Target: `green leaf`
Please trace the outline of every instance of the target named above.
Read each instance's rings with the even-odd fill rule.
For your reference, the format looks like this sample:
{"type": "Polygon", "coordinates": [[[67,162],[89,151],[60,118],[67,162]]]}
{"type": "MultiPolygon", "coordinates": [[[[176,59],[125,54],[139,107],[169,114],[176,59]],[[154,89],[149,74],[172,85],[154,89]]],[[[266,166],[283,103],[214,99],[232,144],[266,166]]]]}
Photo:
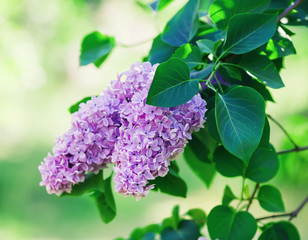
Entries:
{"type": "Polygon", "coordinates": [[[111,176],[105,180],[105,192],[95,191],[91,196],[95,201],[98,208],[99,212],[101,218],[104,223],[108,223],[112,221],[115,218],[116,214],[116,207],[111,187],[111,176]]]}
{"type": "Polygon", "coordinates": [[[245,13],[236,15],[231,18],[227,32],[227,35],[225,43],[223,47],[224,51],[235,54],[241,54],[249,52],[259,47],[265,43],[275,34],[276,28],[277,15],[268,14],[252,13],[245,13]]]}
{"type": "Polygon", "coordinates": [[[196,42],[202,53],[215,54],[215,42],[208,39],[203,39],[201,40],[200,40],[196,42]]]}
{"type": "Polygon", "coordinates": [[[258,148],[269,149],[271,149],[270,140],[270,127],[269,122],[266,116],[265,118],[265,122],[263,130],[263,132],[258,148]]]}
{"type": "Polygon", "coordinates": [[[228,206],[232,201],[233,200],[238,198],[233,194],[233,193],[230,187],[228,186],[230,185],[226,185],[226,187],[225,187],[223,196],[222,203],[223,205],[228,206]]]}
{"type": "Polygon", "coordinates": [[[141,240],[152,239],[154,240],[154,238],[150,238],[153,236],[153,233],[155,237],[155,233],[160,233],[160,226],[157,224],[151,224],[147,226],[142,228],[138,228],[134,229],[134,230],[130,235],[129,240],[141,240]]]}
{"type": "Polygon", "coordinates": [[[198,80],[193,80],[189,79],[190,73],[188,66],[185,62],[177,58],[172,58],[158,66],[152,83],[147,97],[146,104],[162,107],[172,107],[180,105],[185,103],[191,99],[197,93],[199,89],[199,85],[198,80]]]}
{"type": "Polygon", "coordinates": [[[268,57],[264,55],[260,55],[255,52],[251,52],[244,55],[243,56],[238,64],[238,66],[242,68],[247,71],[258,79],[259,81],[268,86],[275,89],[279,88],[284,87],[284,85],[280,76],[275,66],[272,61],[268,59],[268,57]]]}
{"type": "Polygon", "coordinates": [[[81,45],[80,66],[89,65],[87,64],[94,63],[96,67],[99,67],[106,59],[111,52],[115,44],[114,43],[114,38],[102,34],[96,31],[89,34],[84,38],[81,45]]]}
{"type": "Polygon", "coordinates": [[[228,152],[222,145],[215,150],[214,157],[215,166],[218,172],[224,176],[227,177],[233,177],[242,176],[244,172],[244,167],[245,169],[244,163],[239,159],[233,155],[228,152]]]}
{"type": "Polygon", "coordinates": [[[279,168],[277,155],[273,148],[271,149],[257,149],[252,156],[246,169],[244,163],[221,146],[216,149],[214,154],[214,158],[215,166],[218,172],[224,176],[229,177],[234,177],[241,176],[246,177],[256,182],[266,182],[273,178],[276,174],[279,168]]]}
{"type": "Polygon", "coordinates": [[[211,239],[228,240],[243,240],[252,239],[256,232],[257,228],[257,222],[251,214],[247,212],[236,212],[233,208],[225,206],[220,205],[212,209],[208,216],[208,229],[211,239]]]}
{"type": "Polygon", "coordinates": [[[291,39],[281,27],[278,27],[278,28],[272,39],[270,39],[266,46],[266,48],[265,52],[269,57],[269,59],[275,59],[287,56],[292,54],[296,54],[296,51],[293,44],[291,39]]]}
{"type": "Polygon", "coordinates": [[[277,154],[273,148],[271,149],[257,149],[250,160],[249,164],[246,170],[246,177],[256,182],[266,182],[273,178],[277,173],[279,168],[279,163],[277,154]]]}
{"type": "Polygon", "coordinates": [[[260,141],[262,135],[265,116],[265,105],[264,100],[259,93],[251,88],[239,86],[233,88],[224,95],[216,93],[216,99],[215,112],[217,127],[221,140],[225,148],[231,153],[238,157],[247,165],[251,156],[256,149],[260,141]]]}
{"type": "Polygon", "coordinates": [[[176,57],[182,59],[188,66],[191,69],[201,64],[203,64],[202,61],[201,53],[199,48],[195,46],[193,46],[189,44],[185,44],[176,50],[172,57],[176,57]]]}
{"type": "Polygon", "coordinates": [[[223,29],[227,28],[229,22],[231,17],[238,14],[243,13],[255,13],[262,12],[267,9],[268,5],[269,7],[270,0],[247,1],[248,0],[215,0],[210,7],[209,11],[211,19],[215,24],[216,22],[216,26],[223,29]]]}
{"type": "Polygon", "coordinates": [[[153,11],[160,11],[167,7],[169,4],[173,2],[173,0],[156,0],[151,3],[149,5],[153,11]]]}
{"type": "Polygon", "coordinates": [[[281,212],[285,211],[285,208],[283,203],[281,194],[279,190],[275,187],[270,185],[262,185],[260,189],[257,197],[259,202],[260,206],[264,209],[271,212],[281,212]]]}
{"type": "Polygon", "coordinates": [[[178,205],[174,206],[174,207],[172,211],[172,217],[174,220],[174,221],[176,227],[180,221],[179,209],[179,205],[178,205]]]}
{"type": "Polygon", "coordinates": [[[221,140],[218,132],[215,116],[215,110],[213,109],[208,113],[206,123],[208,127],[208,130],[210,134],[217,142],[221,142],[221,140]]]}
{"type": "Polygon", "coordinates": [[[267,224],[269,227],[264,231],[263,232],[258,239],[259,240],[283,240],[281,239],[290,240],[300,240],[300,237],[298,232],[295,226],[290,222],[285,221],[281,221],[279,222],[272,222],[267,224]]]}
{"type": "Polygon", "coordinates": [[[206,221],[206,216],[205,212],[202,209],[196,208],[192,209],[190,209],[186,214],[192,218],[192,219],[199,228],[201,228],[205,225],[206,221]]]}
{"type": "Polygon", "coordinates": [[[174,17],[168,22],[163,32],[162,39],[163,41],[172,46],[176,46],[178,47],[189,42],[193,38],[196,33],[198,29],[199,23],[198,18],[199,0],[190,0],[182,9],[178,11],[174,17]]]}
{"type": "Polygon", "coordinates": [[[200,18],[204,16],[208,15],[208,11],[211,4],[212,4],[213,0],[200,0],[199,9],[199,16],[200,18]]]}
{"type": "Polygon", "coordinates": [[[161,236],[161,240],[186,240],[188,239],[193,240],[197,240],[200,235],[199,229],[197,225],[191,220],[184,220],[180,222],[180,223],[177,230],[175,230],[171,228],[167,228],[162,231],[161,236]]]}
{"type": "Polygon", "coordinates": [[[240,70],[232,66],[226,65],[222,65],[221,68],[225,69],[226,73],[227,75],[228,73],[228,76],[234,79],[241,81],[242,79],[241,72],[239,71],[240,70]]]}
{"type": "Polygon", "coordinates": [[[213,65],[213,63],[211,63],[206,66],[206,67],[199,71],[193,70],[190,72],[190,78],[193,79],[204,79],[210,75],[210,74],[213,70],[214,63],[213,65]]]}
{"type": "Polygon", "coordinates": [[[169,171],[167,175],[163,177],[157,177],[155,180],[149,181],[149,184],[155,184],[155,189],[159,189],[162,193],[164,193],[175,196],[186,198],[187,194],[187,186],[185,182],[178,176],[178,174],[169,167],[169,171]]]}
{"type": "Polygon", "coordinates": [[[89,99],[90,101],[92,97],[86,97],[84,98],[73,105],[68,109],[71,114],[78,111],[79,109],[79,105],[82,103],[86,103],[89,99]]]}
{"type": "Polygon", "coordinates": [[[172,55],[177,48],[169,45],[163,41],[161,39],[161,35],[158,35],[153,41],[151,49],[149,55],[149,60],[151,63],[152,64],[161,63],[168,60],[172,55]]]}
{"type": "Polygon", "coordinates": [[[99,191],[104,192],[105,188],[105,183],[103,179],[103,171],[100,171],[98,174],[90,173],[86,176],[85,181],[77,184],[73,186],[71,193],[65,193],[61,194],[61,198],[63,196],[80,196],[84,194],[85,193],[87,193],[95,191],[99,191]]]}
{"type": "Polygon", "coordinates": [[[190,148],[193,152],[196,157],[202,162],[208,163],[212,163],[213,153],[217,146],[217,143],[210,135],[207,128],[202,128],[197,132],[193,133],[192,140],[190,140],[188,144],[190,148]]]}
{"type": "Polygon", "coordinates": [[[189,167],[200,180],[209,188],[211,184],[216,173],[216,170],[214,164],[210,164],[205,162],[200,161],[196,156],[191,149],[189,145],[188,144],[185,148],[184,153],[184,159],[187,164],[189,167]]]}

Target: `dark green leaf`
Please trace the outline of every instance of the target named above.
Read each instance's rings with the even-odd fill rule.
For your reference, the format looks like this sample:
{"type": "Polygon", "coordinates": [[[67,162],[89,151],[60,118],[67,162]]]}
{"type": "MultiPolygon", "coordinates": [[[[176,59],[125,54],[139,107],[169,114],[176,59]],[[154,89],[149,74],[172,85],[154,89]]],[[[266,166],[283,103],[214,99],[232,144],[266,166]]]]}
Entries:
{"type": "Polygon", "coordinates": [[[224,176],[229,177],[231,177],[242,176],[244,172],[245,167],[243,162],[233,155],[228,152],[222,145],[215,150],[214,157],[215,166],[218,172],[224,176]]]}
{"type": "Polygon", "coordinates": [[[161,240],[188,240],[186,239],[193,240],[197,240],[200,235],[198,226],[193,222],[195,221],[188,220],[184,220],[180,222],[180,223],[177,230],[175,230],[171,228],[167,228],[162,231],[161,236],[161,240]]]}
{"type": "Polygon", "coordinates": [[[283,87],[284,85],[280,76],[275,66],[272,61],[268,59],[268,57],[264,55],[260,55],[255,52],[253,52],[243,55],[243,56],[238,64],[238,66],[242,68],[250,73],[254,76],[260,81],[270,87],[275,89],[283,87]]]}
{"type": "Polygon", "coordinates": [[[270,226],[264,231],[263,232],[258,239],[259,240],[300,240],[300,237],[298,232],[295,226],[290,222],[285,221],[282,221],[278,222],[272,222],[268,224],[266,224],[270,226]]]}
{"type": "Polygon", "coordinates": [[[223,47],[224,51],[227,52],[237,54],[241,54],[249,52],[259,47],[265,43],[275,34],[276,28],[277,15],[268,14],[252,13],[244,13],[235,16],[231,18],[227,32],[227,35],[225,43],[223,47]]]}
{"type": "Polygon", "coordinates": [[[233,208],[225,206],[220,205],[212,209],[208,216],[208,229],[211,239],[228,240],[245,240],[252,239],[256,232],[257,228],[257,222],[251,214],[247,212],[236,212],[233,208]]]}
{"type": "Polygon", "coordinates": [[[260,206],[264,209],[271,212],[281,212],[285,211],[284,205],[282,199],[281,193],[280,192],[276,187],[269,185],[262,185],[260,189],[257,197],[259,202],[260,206]]]}
{"type": "Polygon", "coordinates": [[[136,228],[130,235],[129,240],[139,240],[154,239],[150,237],[156,236],[155,235],[155,233],[160,233],[160,226],[157,224],[151,224],[147,226],[142,228],[136,228]]]}
{"type": "Polygon", "coordinates": [[[207,128],[203,128],[193,134],[192,140],[190,140],[188,144],[190,148],[193,152],[196,157],[201,161],[207,163],[212,163],[213,153],[217,146],[217,143],[210,135],[207,128]]]}
{"type": "Polygon", "coordinates": [[[232,201],[233,200],[238,198],[233,194],[233,193],[230,187],[228,186],[230,185],[226,185],[226,187],[225,187],[223,196],[222,203],[223,205],[228,206],[232,201]]]}
{"type": "Polygon", "coordinates": [[[172,107],[180,105],[185,103],[191,99],[197,93],[199,89],[199,85],[198,80],[190,80],[190,72],[188,67],[186,63],[181,60],[177,58],[170,58],[167,62],[163,63],[158,66],[152,83],[147,98],[146,103],[150,105],[162,107],[172,107]]]}
{"type": "Polygon", "coordinates": [[[262,135],[265,116],[265,105],[264,100],[259,93],[251,88],[239,86],[232,89],[224,95],[217,93],[216,96],[216,101],[215,112],[217,127],[222,143],[227,150],[239,158],[247,165],[251,156],[256,149],[260,141],[262,135]]]}
{"type": "Polygon", "coordinates": [[[192,219],[199,228],[201,228],[205,225],[206,221],[206,215],[204,211],[200,209],[196,208],[192,209],[190,209],[186,214],[192,218],[192,219]]]}
{"type": "Polygon", "coordinates": [[[218,27],[223,29],[227,28],[229,22],[231,17],[238,14],[243,13],[254,13],[263,12],[268,6],[270,2],[270,0],[247,1],[248,0],[215,0],[212,5],[211,5],[209,10],[211,19],[218,27]]]}
{"type": "Polygon", "coordinates": [[[212,41],[208,39],[204,39],[200,40],[196,42],[202,53],[215,54],[215,42],[212,41]]]}
{"type": "Polygon", "coordinates": [[[103,173],[101,170],[98,174],[90,173],[86,176],[85,181],[77,184],[73,186],[71,193],[65,193],[65,192],[60,196],[81,196],[82,194],[91,192],[95,191],[99,191],[104,192],[105,188],[105,183],[103,179],[103,173]]]}
{"type": "Polygon", "coordinates": [[[250,160],[249,164],[246,170],[246,177],[256,182],[266,182],[273,178],[277,173],[279,168],[279,163],[277,154],[273,148],[271,150],[267,149],[257,149],[250,160]]]}
{"type": "Polygon", "coordinates": [[[199,25],[198,18],[199,0],[190,0],[181,10],[177,12],[175,16],[168,22],[165,28],[161,39],[170,45],[178,47],[189,42],[193,38],[197,31],[199,25]]]}
{"type": "Polygon", "coordinates": [[[111,187],[111,176],[105,180],[104,192],[96,191],[90,196],[95,200],[95,201],[98,208],[99,212],[101,218],[104,223],[108,223],[112,221],[115,218],[116,214],[116,207],[111,187]]]}
{"type": "Polygon", "coordinates": [[[168,60],[172,55],[177,48],[169,45],[161,40],[161,35],[158,35],[153,41],[151,49],[149,55],[149,60],[152,64],[161,63],[168,60]]]}
{"type": "Polygon", "coordinates": [[[221,142],[221,140],[218,132],[215,116],[215,110],[213,109],[208,113],[206,123],[208,127],[208,130],[210,134],[217,142],[221,142]]]}
{"type": "Polygon", "coordinates": [[[263,127],[263,132],[258,148],[269,149],[271,149],[270,140],[270,127],[269,122],[266,116],[265,120],[264,129],[263,127]]]}
{"type": "Polygon", "coordinates": [[[191,69],[197,66],[198,65],[203,64],[202,61],[201,53],[199,48],[195,46],[193,46],[189,44],[185,44],[176,50],[172,57],[176,57],[182,59],[188,66],[191,69]]]}
{"type": "Polygon", "coordinates": [[[92,63],[94,63],[96,67],[99,67],[105,60],[108,56],[112,50],[114,46],[114,38],[112,37],[105,36],[98,32],[94,32],[89,34],[83,39],[81,46],[80,65],[81,66],[83,66],[92,63]]]}
{"type": "Polygon", "coordinates": [[[199,179],[208,187],[210,186],[215,175],[216,171],[214,164],[210,164],[205,162],[200,161],[193,152],[189,146],[188,144],[185,148],[184,155],[184,157],[185,161],[190,168],[199,179]]]}
{"type": "Polygon", "coordinates": [[[228,73],[228,76],[234,79],[241,81],[242,80],[241,71],[240,73],[239,69],[236,68],[228,65],[222,65],[221,68],[225,69],[226,73],[227,75],[228,73]]]}
{"type": "Polygon", "coordinates": [[[78,111],[79,109],[79,105],[82,103],[86,103],[89,99],[90,101],[92,97],[86,97],[84,98],[70,107],[69,110],[69,111],[71,114],[78,111]]]}
{"type": "Polygon", "coordinates": [[[169,173],[164,177],[158,177],[154,180],[149,182],[149,184],[155,184],[155,188],[160,190],[163,194],[164,193],[175,196],[186,198],[187,192],[187,186],[185,182],[181,179],[175,171],[171,171],[169,167],[169,173]]]}
{"type": "Polygon", "coordinates": [[[273,37],[269,41],[266,46],[266,48],[265,52],[269,57],[269,59],[274,59],[287,56],[292,54],[296,54],[296,51],[294,47],[291,39],[281,27],[279,27],[273,37]]]}
{"type": "Polygon", "coordinates": [[[267,149],[257,149],[252,156],[246,169],[242,161],[227,151],[220,145],[215,152],[214,157],[215,166],[218,172],[224,176],[228,177],[232,177],[243,176],[248,178],[256,182],[266,182],[273,178],[276,174],[278,170],[278,158],[276,152],[272,148],[271,150],[267,149]]]}

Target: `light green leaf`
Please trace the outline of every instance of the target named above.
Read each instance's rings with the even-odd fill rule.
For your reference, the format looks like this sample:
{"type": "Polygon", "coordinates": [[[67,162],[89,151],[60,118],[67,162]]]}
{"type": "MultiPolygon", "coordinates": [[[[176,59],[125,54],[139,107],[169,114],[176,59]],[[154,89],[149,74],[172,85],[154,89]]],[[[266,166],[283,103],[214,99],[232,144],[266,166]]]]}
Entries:
{"type": "Polygon", "coordinates": [[[230,187],[228,186],[230,185],[226,185],[224,191],[222,202],[223,205],[228,206],[232,201],[233,200],[238,198],[233,194],[233,193],[230,187]]]}
{"type": "Polygon", "coordinates": [[[172,57],[176,57],[182,59],[188,66],[191,69],[197,66],[198,65],[203,64],[202,61],[201,53],[199,48],[195,46],[193,46],[189,44],[185,44],[176,50],[172,56],[172,57]]]}
{"type": "Polygon", "coordinates": [[[259,47],[265,43],[275,34],[276,28],[277,15],[275,14],[246,13],[236,15],[231,18],[227,32],[227,35],[225,43],[223,47],[223,51],[235,54],[241,54],[249,52],[259,47]]]}
{"type": "Polygon", "coordinates": [[[215,54],[215,42],[208,39],[203,39],[201,40],[200,40],[196,42],[202,53],[215,54]]]}
{"type": "Polygon", "coordinates": [[[188,67],[186,63],[181,60],[177,58],[170,58],[167,62],[163,63],[158,66],[152,83],[147,98],[146,103],[150,105],[162,107],[172,107],[180,105],[185,103],[191,99],[197,93],[199,89],[199,85],[198,80],[194,80],[190,79],[190,72],[188,67]]]}
{"type": "Polygon", "coordinates": [[[192,209],[190,209],[186,214],[192,218],[192,219],[199,228],[201,228],[205,225],[206,221],[206,216],[205,212],[202,209],[196,208],[192,209]]]}
{"type": "Polygon", "coordinates": [[[80,66],[89,65],[87,64],[94,63],[96,67],[99,67],[105,60],[111,52],[115,44],[114,43],[114,38],[102,34],[98,32],[93,32],[89,34],[83,39],[81,46],[80,65],[80,66]]]}

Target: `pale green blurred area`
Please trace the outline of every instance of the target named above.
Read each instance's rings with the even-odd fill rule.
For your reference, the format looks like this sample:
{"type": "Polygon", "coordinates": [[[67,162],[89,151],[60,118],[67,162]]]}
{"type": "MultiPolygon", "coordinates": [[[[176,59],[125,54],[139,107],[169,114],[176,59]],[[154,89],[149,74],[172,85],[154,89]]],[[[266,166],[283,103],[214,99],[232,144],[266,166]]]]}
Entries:
{"type": "MultiPolygon", "coordinates": [[[[86,196],[77,198],[64,197],[60,198],[47,194],[43,187],[39,187],[40,177],[37,167],[51,149],[56,136],[60,135],[69,127],[70,116],[66,108],[86,96],[95,95],[101,92],[117,74],[128,69],[131,64],[142,59],[148,52],[151,46],[150,42],[131,48],[117,47],[100,69],[91,66],[79,67],[78,62],[80,43],[83,36],[95,30],[114,36],[118,42],[125,44],[133,44],[153,38],[162,30],[164,24],[180,7],[184,1],[176,1],[156,17],[138,7],[133,0],[40,0],[1,0],[0,5],[0,78],[1,82],[0,93],[0,239],[9,240],[32,239],[111,239],[121,236],[127,237],[133,228],[151,223],[159,222],[165,217],[169,216],[173,205],[180,204],[182,214],[190,208],[199,207],[209,212],[212,207],[220,203],[224,187],[227,182],[239,195],[241,178],[227,179],[217,176],[209,191],[202,184],[190,171],[180,157],[179,162],[181,169],[181,175],[189,185],[188,199],[181,199],[157,193],[151,193],[139,202],[115,193],[118,210],[117,218],[108,225],[102,224],[93,201],[86,196]]],[[[287,70],[281,71],[286,87],[272,92],[277,104],[268,104],[268,112],[281,121],[302,147],[308,145],[308,59],[308,28],[291,28],[298,34],[293,39],[299,55],[288,57],[286,63],[287,70]]],[[[301,153],[282,158],[285,163],[278,176],[270,182],[281,188],[287,211],[294,210],[308,193],[308,153],[301,153]]],[[[293,222],[298,228],[303,239],[308,239],[308,206],[300,214],[293,222]]],[[[272,140],[277,149],[292,147],[276,126],[272,125],[272,140]]],[[[270,214],[261,210],[256,201],[251,208],[257,218],[270,214]]]]}

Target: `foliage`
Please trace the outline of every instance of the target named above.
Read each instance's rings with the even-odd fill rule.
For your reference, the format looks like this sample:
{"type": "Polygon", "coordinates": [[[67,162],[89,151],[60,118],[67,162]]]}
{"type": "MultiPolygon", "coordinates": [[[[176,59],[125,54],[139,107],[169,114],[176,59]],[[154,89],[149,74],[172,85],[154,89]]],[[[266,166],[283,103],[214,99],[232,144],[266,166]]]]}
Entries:
{"type": "MultiPolygon", "coordinates": [[[[245,1],[241,0],[216,0],[212,1],[190,0],[168,21],[162,33],[155,37],[147,59],[153,64],[159,63],[147,99],[146,104],[161,107],[174,107],[185,103],[199,92],[208,104],[207,121],[203,130],[195,134],[185,149],[184,158],[192,172],[209,188],[217,172],[226,177],[241,177],[243,182],[241,196],[236,196],[228,185],[225,188],[221,205],[214,206],[207,217],[201,209],[193,209],[187,212],[185,217],[178,214],[178,206],[174,208],[172,216],[163,220],[161,224],[155,224],[134,230],[128,239],[154,239],[159,236],[163,239],[198,239],[202,227],[206,224],[211,239],[251,239],[255,236],[258,226],[262,231],[260,240],[273,239],[299,239],[298,232],[293,224],[286,222],[272,222],[262,226],[259,222],[248,210],[255,198],[264,210],[272,212],[284,212],[285,208],[280,191],[276,187],[265,184],[275,176],[279,169],[278,154],[270,143],[270,127],[265,110],[267,101],[273,101],[269,88],[278,89],[284,87],[279,71],[285,57],[296,52],[291,40],[292,32],[285,26],[290,24],[308,25],[303,15],[307,10],[307,4],[303,4],[296,13],[282,15],[289,4],[283,6],[274,0],[245,1]],[[244,183],[248,179],[256,184],[254,192],[250,194],[244,183]],[[280,21],[282,17],[288,18],[287,24],[280,21]],[[237,201],[236,208],[230,205],[237,201]]],[[[84,183],[76,185],[70,195],[80,195],[89,191],[97,203],[102,220],[107,223],[117,215],[110,185],[111,178],[94,180],[100,175],[89,175],[84,183]]],[[[85,37],[81,45],[80,66],[93,63],[99,68],[115,46],[114,39],[97,32],[93,32],[85,37]]],[[[187,197],[187,187],[184,180],[179,177],[179,170],[176,164],[169,166],[169,173],[152,181],[155,186],[154,190],[175,196],[187,197]]],[[[139,1],[138,4],[145,8],[158,12],[168,6],[172,1],[152,1],[149,5],[139,1]]],[[[85,102],[86,98],[69,108],[71,113],[77,110],[80,103],[85,102]]],[[[282,216],[292,216],[291,212],[282,216]]],[[[299,150],[296,145],[294,151],[299,150]]]]}

